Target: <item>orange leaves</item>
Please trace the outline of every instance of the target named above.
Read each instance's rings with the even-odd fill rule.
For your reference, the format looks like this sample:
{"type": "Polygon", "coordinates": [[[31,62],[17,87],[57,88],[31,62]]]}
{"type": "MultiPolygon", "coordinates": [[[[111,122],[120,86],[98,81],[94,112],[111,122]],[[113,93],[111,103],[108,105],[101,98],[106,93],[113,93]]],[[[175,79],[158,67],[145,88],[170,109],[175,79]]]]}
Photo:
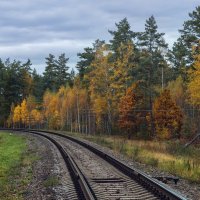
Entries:
{"type": "Polygon", "coordinates": [[[155,119],[155,125],[157,137],[164,139],[168,139],[174,137],[179,136],[182,124],[183,117],[180,109],[172,99],[169,90],[164,90],[161,94],[155,101],[153,107],[154,121],[155,119]]]}
{"type": "Polygon", "coordinates": [[[129,132],[129,131],[133,130],[135,123],[134,117],[135,118],[133,110],[135,103],[134,94],[128,94],[128,90],[127,93],[123,98],[122,96],[119,106],[119,114],[120,112],[119,119],[119,124],[120,128],[125,129],[129,132]]]}
{"type": "Polygon", "coordinates": [[[138,88],[138,84],[134,84],[126,90],[126,95],[124,96],[120,99],[119,108],[119,127],[126,131],[126,132],[130,134],[133,131],[137,131],[137,129],[141,122],[141,112],[138,112],[136,109],[140,108],[141,102],[142,104],[143,99],[142,95],[139,93],[138,88]]]}

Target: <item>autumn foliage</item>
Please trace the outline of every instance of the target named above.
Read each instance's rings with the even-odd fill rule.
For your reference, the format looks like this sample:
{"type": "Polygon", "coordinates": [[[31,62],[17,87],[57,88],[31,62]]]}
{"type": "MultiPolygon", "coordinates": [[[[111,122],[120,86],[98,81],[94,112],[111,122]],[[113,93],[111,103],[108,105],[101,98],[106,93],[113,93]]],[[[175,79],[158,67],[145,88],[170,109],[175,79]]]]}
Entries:
{"type": "Polygon", "coordinates": [[[138,128],[139,126],[142,121],[142,117],[141,106],[143,102],[143,97],[139,90],[138,89],[138,84],[133,84],[132,86],[127,89],[125,96],[124,96],[120,99],[119,108],[119,127],[127,132],[129,135],[133,133],[137,134],[138,128]]]}
{"type": "Polygon", "coordinates": [[[167,139],[179,136],[182,124],[183,116],[181,110],[172,99],[171,95],[169,90],[164,90],[161,94],[155,101],[153,107],[153,112],[155,123],[156,134],[158,138],[167,139]]]}
{"type": "Polygon", "coordinates": [[[40,128],[62,130],[87,134],[124,134],[132,135],[143,138],[156,138],[164,139],[177,138],[181,136],[190,136],[194,133],[200,130],[199,122],[200,90],[200,62],[199,45],[196,40],[185,50],[186,44],[180,41],[186,37],[180,37],[172,50],[165,54],[169,50],[163,37],[165,33],[159,33],[155,18],[152,16],[146,20],[144,32],[133,32],[126,18],[116,24],[116,30],[108,30],[113,38],[107,43],[103,40],[96,40],[91,47],[84,48],[83,52],[78,54],[79,60],[76,67],[78,71],[77,75],[74,70],[69,74],[67,65],[68,59],[62,54],[57,58],[51,54],[46,59],[46,68],[42,76],[30,70],[30,61],[22,65],[14,61],[13,63],[8,62],[0,63],[1,81],[0,109],[1,111],[0,122],[11,127],[40,128]],[[10,107],[10,114],[8,118],[8,111],[10,107]],[[192,49],[196,50],[192,55],[192,49]],[[5,76],[7,80],[3,80],[5,76]]]}
{"type": "MultiPolygon", "coordinates": [[[[8,119],[8,124],[13,127],[16,128],[23,128],[32,126],[30,125],[35,125],[40,126],[39,125],[43,123],[43,115],[39,109],[37,108],[37,104],[35,99],[33,96],[29,96],[26,100],[25,98],[20,105],[15,105],[17,106],[12,105],[10,115],[8,119]]],[[[36,127],[38,128],[40,127],[36,127]]]]}
{"type": "Polygon", "coordinates": [[[200,104],[200,54],[195,57],[194,69],[191,69],[189,72],[189,78],[190,76],[188,85],[189,101],[194,105],[199,106],[200,104]]]}

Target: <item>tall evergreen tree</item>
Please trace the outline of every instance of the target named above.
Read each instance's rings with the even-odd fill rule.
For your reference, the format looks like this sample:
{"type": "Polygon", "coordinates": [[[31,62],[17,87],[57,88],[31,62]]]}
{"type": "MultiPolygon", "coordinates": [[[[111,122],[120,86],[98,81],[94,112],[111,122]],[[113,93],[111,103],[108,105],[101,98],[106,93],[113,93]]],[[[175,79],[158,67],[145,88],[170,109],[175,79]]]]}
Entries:
{"type": "Polygon", "coordinates": [[[189,65],[190,64],[194,61],[192,53],[192,47],[194,46],[198,46],[198,45],[200,38],[200,6],[199,6],[191,13],[189,13],[189,15],[190,19],[184,22],[183,27],[184,28],[178,31],[181,33],[181,39],[183,43],[183,44],[186,48],[187,55],[186,57],[186,61],[189,65]]]}
{"type": "Polygon", "coordinates": [[[63,52],[58,58],[58,60],[56,62],[56,87],[58,90],[61,85],[66,85],[67,81],[69,81],[69,75],[68,71],[69,67],[68,68],[67,63],[69,59],[70,58],[66,58],[65,54],[63,52]]]}
{"type": "Polygon", "coordinates": [[[78,69],[79,73],[79,75],[81,79],[82,80],[85,74],[86,72],[87,74],[87,70],[91,64],[91,63],[94,59],[95,54],[93,50],[93,48],[87,47],[85,49],[84,47],[84,51],[83,53],[79,53],[77,54],[80,60],[77,64],[76,68],[78,69]]]}
{"type": "Polygon", "coordinates": [[[122,44],[124,44],[125,45],[130,43],[136,35],[137,34],[132,31],[131,32],[131,27],[126,17],[120,21],[121,22],[115,24],[117,29],[116,31],[109,30],[108,32],[114,37],[110,40],[110,46],[111,50],[112,50],[116,53],[122,44]]]}
{"type": "Polygon", "coordinates": [[[186,68],[185,68],[187,64],[186,59],[185,59],[187,55],[187,51],[186,47],[181,39],[182,38],[178,38],[178,39],[174,44],[171,51],[170,49],[167,55],[168,57],[168,59],[172,65],[174,72],[174,79],[176,79],[180,74],[185,80],[186,76],[186,68]]]}
{"type": "Polygon", "coordinates": [[[1,114],[0,125],[4,124],[10,112],[10,107],[12,103],[15,104],[19,103],[31,93],[32,84],[31,71],[30,67],[30,63],[29,59],[26,63],[22,63],[19,61],[15,61],[15,59],[12,63],[8,58],[4,63],[2,61],[0,64],[2,70],[0,70],[2,73],[3,79],[3,84],[1,84],[1,100],[2,98],[1,105],[1,114]]]}
{"type": "Polygon", "coordinates": [[[29,96],[32,92],[32,79],[31,75],[32,71],[31,66],[32,64],[29,58],[28,61],[24,63],[22,63],[19,70],[20,70],[20,75],[21,73],[20,78],[21,87],[22,99],[23,99],[29,96]]]}
{"type": "Polygon", "coordinates": [[[169,53],[169,59],[175,68],[176,68],[177,74],[180,73],[185,76],[183,78],[187,77],[186,76],[186,72],[187,68],[186,67],[191,65],[194,61],[194,54],[200,53],[195,51],[195,47],[197,47],[200,39],[200,6],[198,6],[192,13],[188,13],[190,18],[186,21],[184,22],[183,27],[180,31],[179,29],[180,34],[181,34],[177,41],[174,44],[172,49],[169,53]]]}
{"type": "Polygon", "coordinates": [[[75,72],[74,69],[72,69],[69,75],[69,86],[72,87],[73,87],[74,83],[75,76],[75,72]]]}
{"type": "Polygon", "coordinates": [[[49,89],[54,92],[58,90],[59,89],[61,85],[66,85],[67,81],[69,81],[69,75],[68,71],[69,67],[67,65],[69,58],[66,58],[65,54],[63,52],[58,58],[57,60],[54,55],[50,54],[49,55],[46,59],[46,66],[44,74],[43,72],[44,78],[43,76],[44,84],[44,90],[49,89]]]}
{"type": "Polygon", "coordinates": [[[1,112],[0,119],[0,124],[1,126],[4,119],[5,111],[6,113],[5,106],[6,102],[5,99],[5,95],[4,97],[5,92],[6,76],[6,70],[4,64],[0,58],[0,114],[1,112]]]}
{"type": "Polygon", "coordinates": [[[37,72],[34,68],[32,75],[33,82],[32,89],[32,95],[35,96],[38,101],[41,101],[44,93],[44,84],[43,77],[37,73],[37,72]]]}
{"type": "Polygon", "coordinates": [[[44,89],[46,90],[47,88],[54,91],[56,90],[56,75],[57,77],[56,68],[56,63],[55,56],[51,54],[49,54],[49,56],[44,59],[46,59],[46,63],[45,72],[43,73],[44,77],[44,89]]]}
{"type": "Polygon", "coordinates": [[[149,106],[151,122],[151,130],[152,134],[154,133],[153,116],[152,109],[153,95],[154,91],[153,90],[153,86],[160,84],[161,86],[161,81],[160,76],[161,78],[163,67],[166,67],[164,58],[162,54],[162,50],[167,48],[167,44],[165,42],[163,37],[165,33],[158,33],[158,27],[155,20],[154,16],[151,16],[146,22],[145,27],[145,31],[139,34],[138,39],[139,39],[139,43],[138,43],[141,48],[141,54],[139,68],[142,68],[143,74],[143,81],[146,82],[147,88],[147,93],[149,97],[149,106]]]}
{"type": "Polygon", "coordinates": [[[88,82],[87,77],[85,77],[91,70],[91,65],[95,58],[95,52],[105,44],[105,42],[106,41],[97,39],[93,44],[93,46],[91,49],[90,47],[84,48],[84,52],[83,53],[79,53],[77,54],[80,60],[81,61],[78,61],[76,68],[77,68],[79,72],[79,76],[81,81],[84,86],[88,88],[88,82]]]}

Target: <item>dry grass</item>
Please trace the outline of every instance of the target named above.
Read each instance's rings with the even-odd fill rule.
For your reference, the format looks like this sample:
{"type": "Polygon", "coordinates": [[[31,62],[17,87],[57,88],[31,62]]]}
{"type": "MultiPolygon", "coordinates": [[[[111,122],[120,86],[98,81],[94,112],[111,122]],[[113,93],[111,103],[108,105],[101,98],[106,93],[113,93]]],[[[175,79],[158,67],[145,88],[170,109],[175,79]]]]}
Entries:
{"type": "Polygon", "coordinates": [[[94,142],[107,147],[115,151],[116,152],[121,153],[130,159],[138,161],[152,166],[157,167],[162,170],[169,172],[175,175],[186,179],[192,182],[200,183],[200,149],[193,147],[189,147],[186,149],[177,141],[155,141],[133,140],[127,140],[122,137],[116,136],[88,136],[77,134],[73,134],[74,136],[83,138],[94,142]]]}

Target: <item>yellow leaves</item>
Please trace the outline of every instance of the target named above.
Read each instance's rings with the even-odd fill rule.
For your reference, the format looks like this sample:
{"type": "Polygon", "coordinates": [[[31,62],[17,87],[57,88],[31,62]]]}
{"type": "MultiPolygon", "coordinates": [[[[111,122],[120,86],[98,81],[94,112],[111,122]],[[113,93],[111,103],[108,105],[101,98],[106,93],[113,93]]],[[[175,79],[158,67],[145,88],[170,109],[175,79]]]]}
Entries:
{"type": "Polygon", "coordinates": [[[103,52],[106,50],[105,47],[101,48],[96,52],[96,56],[95,59],[92,64],[92,70],[89,74],[90,80],[91,80],[89,90],[91,91],[92,95],[92,96],[96,94],[103,95],[109,92],[111,81],[111,72],[112,66],[110,62],[109,63],[110,55],[111,54],[109,54],[105,56],[104,57],[103,52]]]}
{"type": "Polygon", "coordinates": [[[113,96],[113,91],[111,85],[112,80],[111,78],[113,65],[110,61],[112,57],[112,53],[108,51],[108,47],[104,46],[103,47],[98,49],[96,53],[95,59],[92,64],[92,69],[89,75],[91,81],[90,82],[89,91],[91,95],[91,99],[93,107],[95,111],[97,119],[99,119],[103,118],[102,114],[105,114],[110,120],[111,118],[111,112],[113,112],[113,103],[112,99],[114,95],[113,96]]]}
{"type": "Polygon", "coordinates": [[[20,128],[20,124],[26,127],[31,124],[41,123],[43,119],[42,113],[38,110],[37,109],[37,105],[34,97],[31,96],[26,99],[24,99],[20,105],[18,105],[15,107],[11,108],[11,113],[9,121],[9,124],[11,124],[11,120],[14,124],[18,124],[20,128]]]}
{"type": "Polygon", "coordinates": [[[14,109],[13,118],[13,122],[16,123],[20,122],[21,118],[21,109],[20,105],[17,105],[14,109]]]}
{"type": "Polygon", "coordinates": [[[194,65],[194,70],[191,69],[189,72],[189,81],[188,86],[189,100],[191,104],[198,106],[200,105],[200,55],[197,55],[196,58],[194,65]]]}
{"type": "Polygon", "coordinates": [[[99,114],[97,115],[105,114],[105,108],[107,107],[107,103],[105,99],[103,98],[97,98],[94,100],[94,104],[95,112],[99,114]]]}
{"type": "Polygon", "coordinates": [[[64,94],[63,88],[61,88],[58,92],[57,94],[53,93],[52,93],[48,91],[44,94],[43,101],[44,115],[48,122],[49,129],[50,128],[57,128],[58,126],[58,119],[59,117],[57,108],[58,106],[59,96],[61,99],[64,94]]]}
{"type": "Polygon", "coordinates": [[[41,112],[36,109],[33,109],[30,114],[31,116],[31,118],[34,123],[38,123],[42,122],[43,118],[42,114],[41,113],[41,112]]]}
{"type": "Polygon", "coordinates": [[[59,97],[64,97],[66,90],[64,86],[61,86],[57,94],[59,97]]]}
{"type": "MultiPolygon", "coordinates": [[[[125,95],[127,89],[130,84],[132,76],[131,71],[134,66],[131,60],[134,56],[133,43],[127,44],[121,44],[121,45],[115,54],[109,50],[107,46],[105,45],[97,50],[96,52],[94,61],[92,62],[90,74],[89,72],[88,77],[90,80],[89,91],[91,95],[92,106],[95,111],[96,117],[99,121],[102,117],[102,121],[106,116],[110,120],[113,116],[117,116],[118,112],[119,99],[125,95]]],[[[114,122],[109,122],[112,123],[114,122]]]]}
{"type": "Polygon", "coordinates": [[[27,103],[26,99],[24,99],[21,104],[21,117],[22,123],[26,123],[25,124],[29,121],[29,116],[30,118],[29,113],[27,107],[27,103]]]}
{"type": "Polygon", "coordinates": [[[186,97],[185,94],[185,85],[181,76],[179,76],[176,80],[169,82],[169,83],[167,87],[168,90],[169,88],[170,92],[170,93],[174,101],[181,107],[185,106],[183,105],[186,97]]]}
{"type": "Polygon", "coordinates": [[[67,87],[62,86],[58,91],[57,93],[52,93],[48,91],[44,94],[43,101],[44,116],[47,121],[48,125],[49,128],[56,129],[61,129],[67,124],[71,124],[73,120],[77,120],[78,112],[81,110],[85,109],[87,102],[87,93],[85,89],[81,89],[79,86],[78,82],[76,82],[77,86],[75,84],[73,88],[67,87]]]}
{"type": "Polygon", "coordinates": [[[130,83],[132,76],[131,71],[134,66],[133,62],[131,62],[131,58],[132,60],[134,55],[133,44],[129,43],[130,44],[121,44],[121,46],[119,48],[117,53],[119,54],[119,55],[113,65],[112,85],[112,89],[113,88],[117,91],[116,94],[117,99],[121,98],[125,93],[127,88],[130,83]]]}

